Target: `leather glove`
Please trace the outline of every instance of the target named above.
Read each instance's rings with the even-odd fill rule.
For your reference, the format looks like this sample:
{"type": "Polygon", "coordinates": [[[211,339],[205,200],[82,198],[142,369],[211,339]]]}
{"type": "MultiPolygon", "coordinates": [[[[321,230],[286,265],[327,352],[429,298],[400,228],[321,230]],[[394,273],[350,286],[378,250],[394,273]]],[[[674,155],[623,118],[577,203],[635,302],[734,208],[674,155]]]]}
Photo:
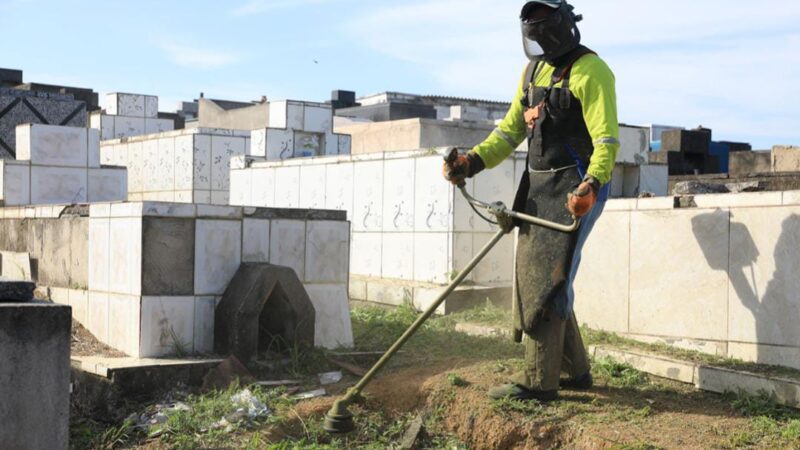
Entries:
{"type": "Polygon", "coordinates": [[[566,207],[572,215],[578,218],[583,217],[589,213],[597,202],[598,193],[600,189],[600,184],[598,180],[591,175],[587,175],[582,182],[573,192],[568,194],[566,207]]]}
{"type": "Polygon", "coordinates": [[[452,148],[446,158],[443,167],[443,174],[444,178],[456,186],[460,186],[464,184],[466,178],[472,178],[478,173],[485,169],[485,165],[481,158],[475,153],[471,151],[467,155],[460,154],[456,148],[452,148]]]}

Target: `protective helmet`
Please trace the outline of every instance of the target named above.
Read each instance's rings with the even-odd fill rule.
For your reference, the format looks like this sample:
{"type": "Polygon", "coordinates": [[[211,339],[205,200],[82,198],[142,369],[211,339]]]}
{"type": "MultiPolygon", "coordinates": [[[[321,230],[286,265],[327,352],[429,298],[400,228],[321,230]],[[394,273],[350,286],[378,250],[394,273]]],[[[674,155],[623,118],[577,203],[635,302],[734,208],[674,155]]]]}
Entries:
{"type": "Polygon", "coordinates": [[[550,63],[574,49],[580,44],[581,36],[576,24],[583,18],[573,12],[574,7],[563,0],[534,0],[526,2],[522,9],[520,17],[523,41],[525,52],[529,59],[541,58],[550,63]],[[535,19],[530,17],[532,10],[539,5],[543,5],[552,9],[552,13],[543,18],[535,19]]]}

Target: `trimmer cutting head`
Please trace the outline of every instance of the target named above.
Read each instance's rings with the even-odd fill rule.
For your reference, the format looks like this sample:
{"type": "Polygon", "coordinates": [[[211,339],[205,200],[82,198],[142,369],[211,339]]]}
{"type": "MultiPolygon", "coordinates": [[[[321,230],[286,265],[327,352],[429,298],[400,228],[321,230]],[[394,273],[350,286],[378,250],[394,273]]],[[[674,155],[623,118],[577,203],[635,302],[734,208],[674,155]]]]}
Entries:
{"type": "Polygon", "coordinates": [[[323,428],[327,432],[331,434],[345,434],[353,431],[355,427],[352,414],[348,410],[346,401],[341,400],[337,400],[326,415],[323,428]]]}

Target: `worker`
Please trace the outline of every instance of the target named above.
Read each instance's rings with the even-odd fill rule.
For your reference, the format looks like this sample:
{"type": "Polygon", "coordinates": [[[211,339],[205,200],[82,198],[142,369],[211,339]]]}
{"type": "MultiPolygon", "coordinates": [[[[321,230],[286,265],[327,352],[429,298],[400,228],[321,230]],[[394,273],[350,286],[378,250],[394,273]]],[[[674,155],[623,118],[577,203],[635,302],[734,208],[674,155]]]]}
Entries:
{"type": "Polygon", "coordinates": [[[512,377],[510,383],[489,390],[489,397],[549,401],[557,399],[559,388],[588,389],[592,386],[590,366],[573,309],[574,297],[573,285],[581,257],[581,250],[604,207],[619,145],[619,137],[614,74],[596,53],[581,45],[581,36],[576,24],[582,19],[565,0],[533,0],[525,3],[520,15],[524,48],[529,60],[513,102],[505,118],[486,140],[468,152],[446,162],[443,170],[446,180],[458,185],[485,169],[499,166],[527,137],[528,141],[527,165],[514,202],[514,210],[564,224],[570,223],[573,218],[581,218],[580,228],[575,233],[564,233],[516,221],[505,231],[518,227],[514,292],[515,327],[518,343],[525,339],[525,369],[512,377]],[[570,376],[561,381],[562,370],[570,376]]]}

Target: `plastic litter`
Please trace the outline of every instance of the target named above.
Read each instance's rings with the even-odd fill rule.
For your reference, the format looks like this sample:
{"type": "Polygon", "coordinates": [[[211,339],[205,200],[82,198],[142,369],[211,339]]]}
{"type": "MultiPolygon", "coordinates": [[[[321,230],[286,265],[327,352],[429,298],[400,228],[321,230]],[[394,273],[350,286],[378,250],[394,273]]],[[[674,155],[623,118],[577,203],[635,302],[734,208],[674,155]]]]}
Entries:
{"type": "Polygon", "coordinates": [[[341,381],[343,377],[343,372],[339,371],[332,372],[322,373],[318,375],[321,385],[326,385],[333,384],[337,383],[341,381]]]}
{"type": "Polygon", "coordinates": [[[292,398],[296,400],[305,400],[320,397],[327,395],[327,391],[323,388],[312,391],[306,392],[296,395],[292,398]]]}

